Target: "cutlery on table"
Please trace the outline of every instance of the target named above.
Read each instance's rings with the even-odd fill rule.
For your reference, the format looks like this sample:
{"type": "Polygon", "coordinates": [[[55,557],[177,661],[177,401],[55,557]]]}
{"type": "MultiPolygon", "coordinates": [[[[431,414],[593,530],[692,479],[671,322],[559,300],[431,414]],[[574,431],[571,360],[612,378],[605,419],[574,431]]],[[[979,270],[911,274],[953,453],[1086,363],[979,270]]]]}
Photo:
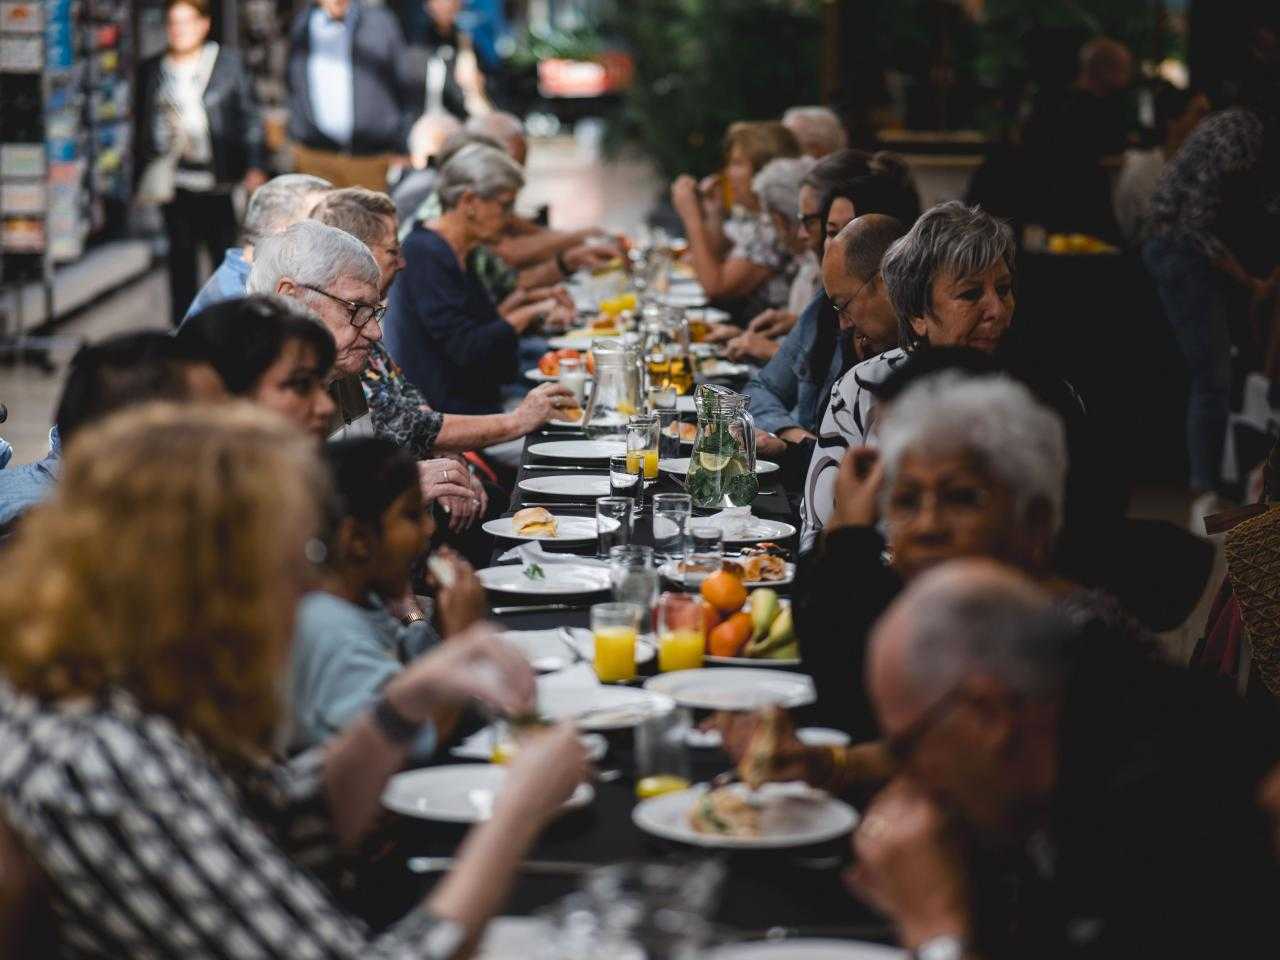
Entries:
{"type": "Polygon", "coordinates": [[[559,603],[538,605],[497,607],[491,609],[490,613],[494,616],[510,615],[524,613],[542,613],[564,611],[583,612],[589,609],[590,604],[577,604],[559,603]]]}
{"type": "MultiPolygon", "coordinates": [[[[571,861],[529,860],[519,863],[517,870],[522,873],[552,875],[583,875],[599,868],[601,864],[571,861]]],[[[457,861],[452,857],[413,856],[407,860],[408,869],[413,873],[422,874],[443,873],[452,870],[457,861]]]]}
{"type": "Polygon", "coordinates": [[[524,464],[522,469],[526,471],[531,470],[556,471],[570,471],[593,472],[599,473],[603,475],[607,475],[607,468],[595,466],[567,465],[550,465],[524,464]]]}

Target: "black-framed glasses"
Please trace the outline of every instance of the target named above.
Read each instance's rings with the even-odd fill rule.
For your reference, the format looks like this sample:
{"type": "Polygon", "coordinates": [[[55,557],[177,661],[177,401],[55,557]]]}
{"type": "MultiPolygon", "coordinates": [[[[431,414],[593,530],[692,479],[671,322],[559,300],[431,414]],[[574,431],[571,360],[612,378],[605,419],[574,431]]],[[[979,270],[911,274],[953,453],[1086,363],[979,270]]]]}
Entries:
{"type": "Polygon", "coordinates": [[[306,284],[300,284],[303,288],[320,294],[345,306],[348,310],[348,319],[351,325],[357,329],[361,329],[371,321],[381,322],[386,313],[387,308],[382,305],[374,305],[357,301],[351,301],[337,296],[321,288],[306,284]]]}
{"type": "Polygon", "coordinates": [[[827,298],[838,319],[846,320],[852,324],[853,322],[852,318],[846,316],[847,311],[854,301],[860,296],[862,292],[875,278],[878,274],[880,270],[876,270],[843,304],[838,304],[835,300],[828,295],[827,298]]]}
{"type": "Polygon", "coordinates": [[[961,687],[957,686],[951,688],[923,712],[918,718],[899,733],[884,738],[884,747],[899,767],[904,765],[917,749],[921,741],[927,734],[960,700],[961,687]]]}

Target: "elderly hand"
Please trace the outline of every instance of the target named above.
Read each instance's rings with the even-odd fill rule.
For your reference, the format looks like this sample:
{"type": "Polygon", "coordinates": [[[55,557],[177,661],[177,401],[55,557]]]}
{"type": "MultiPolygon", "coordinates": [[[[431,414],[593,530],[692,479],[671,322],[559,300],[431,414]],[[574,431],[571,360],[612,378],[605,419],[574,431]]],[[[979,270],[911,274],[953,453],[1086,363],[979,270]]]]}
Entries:
{"type": "Polygon", "coordinates": [[[610,245],[600,244],[584,244],[573,247],[564,253],[563,259],[572,272],[584,269],[592,269],[608,265],[619,255],[619,251],[610,245]]]}
{"type": "Polygon", "coordinates": [[[433,584],[436,588],[436,605],[439,612],[442,635],[447,638],[460,634],[473,624],[487,617],[489,610],[485,591],[470,564],[456,552],[446,546],[434,550],[434,556],[441,558],[448,564],[452,575],[452,582],[446,587],[433,579],[433,584]]]}
{"type": "Polygon", "coordinates": [[[427,718],[432,708],[439,705],[461,706],[475,699],[503,713],[518,714],[527,712],[535,705],[536,689],[533,673],[525,657],[511,645],[502,640],[493,624],[481,622],[469,627],[450,640],[410,663],[387,686],[387,693],[394,705],[410,718],[427,718]]]}
{"type": "Polygon", "coordinates": [[[879,520],[879,498],[884,479],[883,466],[879,453],[875,448],[863,446],[849,448],[840,464],[835,484],[833,513],[826,526],[828,530],[849,526],[874,526],[879,520]]]}
{"type": "Polygon", "coordinates": [[[816,435],[809,431],[799,426],[784,428],[778,433],[778,437],[785,442],[795,444],[801,443],[807,440],[817,440],[816,435]]]}
{"type": "Polygon", "coordinates": [[[793,328],[797,319],[795,315],[786,310],[771,308],[763,311],[759,314],[748,324],[747,331],[769,338],[777,338],[783,336],[793,328]]]}
{"type": "Polygon", "coordinates": [[[746,332],[740,334],[729,341],[726,347],[727,358],[733,361],[751,360],[768,361],[780,349],[777,341],[758,333],[746,332]]]}
{"type": "Polygon", "coordinates": [[[693,177],[687,174],[682,174],[676,178],[671,187],[671,200],[676,213],[684,220],[694,220],[701,219],[702,214],[699,187],[693,177]]]}
{"type": "Polygon", "coordinates": [[[588,761],[575,725],[566,722],[541,732],[531,733],[521,740],[520,748],[507,768],[507,775],[496,803],[499,814],[514,814],[523,820],[529,819],[537,826],[554,816],[580,783],[587,778],[589,771],[588,761]]]}
{"type": "Polygon", "coordinates": [[[951,824],[937,803],[915,784],[904,778],[897,778],[874,798],[853,836],[852,844],[857,863],[846,876],[849,887],[858,897],[890,917],[897,927],[902,944],[912,950],[936,936],[953,936],[965,940],[969,937],[971,912],[965,856],[951,824]]]}
{"type": "Polygon", "coordinates": [[[742,333],[742,329],[731,324],[713,323],[709,325],[708,331],[704,338],[704,342],[715,343],[723,343],[729,341],[738,336],[742,333]]]}
{"type": "Polygon", "coordinates": [[[527,433],[558,417],[562,406],[572,405],[574,398],[572,391],[557,383],[545,383],[529,392],[514,412],[521,431],[527,433]]]}
{"type": "Polygon", "coordinates": [[[449,498],[474,501],[475,497],[471,487],[471,476],[466,467],[450,457],[418,461],[419,478],[424,504],[429,505],[437,501],[449,498]]]}
{"type": "Polygon", "coordinates": [[[756,454],[769,458],[775,458],[784,454],[786,450],[786,443],[773,434],[757,428],[755,435],[756,454]]]}
{"type": "MultiPolygon", "coordinates": [[[[809,768],[807,758],[808,748],[796,738],[790,715],[778,708],[765,709],[778,709],[781,714],[778,721],[779,743],[772,756],[771,769],[763,773],[766,780],[777,782],[805,780],[809,768]]],[[[736,766],[742,761],[760,731],[763,711],[753,713],[717,712],[703,724],[704,729],[716,729],[721,733],[722,747],[736,766]]]]}

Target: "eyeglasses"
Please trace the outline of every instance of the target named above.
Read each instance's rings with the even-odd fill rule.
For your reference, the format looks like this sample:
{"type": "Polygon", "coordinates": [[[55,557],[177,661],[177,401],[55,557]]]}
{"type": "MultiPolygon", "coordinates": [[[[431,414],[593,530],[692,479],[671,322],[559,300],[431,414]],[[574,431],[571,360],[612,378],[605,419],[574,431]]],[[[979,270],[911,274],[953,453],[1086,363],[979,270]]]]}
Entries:
{"type": "Polygon", "coordinates": [[[322,295],[345,306],[349,311],[348,319],[351,325],[357,329],[361,329],[371,321],[381,322],[386,313],[387,308],[382,305],[374,305],[356,301],[350,301],[332,294],[327,291],[315,286],[304,284],[299,284],[303,288],[322,295]]]}
{"type": "Polygon", "coordinates": [[[877,270],[841,305],[829,296],[827,298],[838,319],[846,320],[851,324],[854,322],[852,318],[845,315],[852,304],[861,294],[864,289],[875,279],[879,271],[877,270]]]}
{"type": "Polygon", "coordinates": [[[820,224],[822,217],[821,213],[806,214],[798,213],[796,217],[796,221],[803,229],[808,230],[813,229],[820,224]]]}
{"type": "Polygon", "coordinates": [[[917,719],[901,732],[884,738],[884,745],[886,750],[898,766],[904,765],[914,753],[925,736],[947,713],[960,699],[961,688],[957,686],[950,689],[922,713],[917,719]]]}

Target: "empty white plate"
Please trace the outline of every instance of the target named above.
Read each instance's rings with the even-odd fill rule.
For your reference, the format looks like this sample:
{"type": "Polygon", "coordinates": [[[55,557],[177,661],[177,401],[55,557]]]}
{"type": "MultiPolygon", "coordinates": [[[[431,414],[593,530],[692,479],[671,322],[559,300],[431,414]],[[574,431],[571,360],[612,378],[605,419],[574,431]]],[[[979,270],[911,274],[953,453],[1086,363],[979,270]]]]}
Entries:
{"type": "MultiPolygon", "coordinates": [[[[512,522],[513,517],[499,517],[484,523],[482,529],[493,535],[510,539],[564,542],[568,543],[595,540],[598,534],[596,517],[565,516],[557,515],[557,534],[553,536],[546,534],[528,534],[515,532],[512,522]]],[[[617,521],[607,521],[616,525],[617,521]]]]}
{"type": "Polygon", "coordinates": [[[538,564],[536,569],[541,572],[530,577],[529,572],[532,568],[519,563],[487,568],[476,571],[477,577],[486,589],[518,595],[577,595],[586,594],[612,589],[609,568],[582,565],[554,563],[538,564]]]}
{"type": "MultiPolygon", "coordinates": [[[[909,954],[901,949],[857,941],[816,938],[784,938],[777,940],[767,940],[731,944],[718,947],[703,954],[704,960],[908,960],[909,954]]],[[[481,960],[489,956],[482,951],[481,960]]]]}
{"type": "Polygon", "coordinates": [[[546,673],[562,670],[581,658],[576,639],[564,633],[567,628],[553,628],[541,630],[507,630],[502,635],[504,640],[517,648],[537,671],[546,673]]]}
{"type": "Polygon", "coordinates": [[[574,720],[579,729],[600,731],[632,728],[647,718],[667,712],[674,708],[675,703],[670,697],[643,689],[623,686],[601,685],[595,687],[543,688],[540,682],[539,697],[539,713],[549,721],[574,720]]]}
{"type": "Polygon", "coordinates": [[[530,454],[546,458],[584,460],[606,460],[612,456],[624,455],[626,451],[625,441],[607,440],[565,440],[534,443],[528,449],[530,454]]]}
{"type": "MultiPolygon", "coordinates": [[[[660,469],[674,475],[684,476],[688,473],[690,458],[686,457],[679,458],[665,458],[659,461],[660,469]]],[[[781,468],[777,463],[763,459],[756,459],[756,473],[763,476],[776,472],[781,468]]]]}
{"type": "Polygon", "coordinates": [[[521,490],[535,494],[561,496],[598,497],[608,496],[610,492],[609,478],[605,476],[581,475],[553,475],[528,477],[517,484],[521,490]]]}
{"type": "MultiPolygon", "coordinates": [[[[506,769],[500,765],[467,763],[444,765],[405,772],[392,777],[382,795],[382,803],[386,808],[403,815],[438,821],[457,823],[476,823],[490,818],[495,800],[505,781],[506,769]]],[[[577,809],[589,804],[594,797],[594,788],[589,784],[582,783],[562,806],[563,810],[577,809]]]]}
{"type": "MultiPolygon", "coordinates": [[[[804,785],[768,783],[753,793],[761,808],[760,834],[756,836],[733,836],[697,832],[689,823],[689,812],[709,788],[704,784],[642,801],[633,809],[633,823],[646,832],[667,839],[703,847],[742,849],[776,849],[811,845],[834,839],[849,833],[857,823],[858,815],[849,805],[804,785]]],[[[744,784],[735,784],[727,789],[749,793],[744,784]]]]}
{"type": "Polygon", "coordinates": [[[718,667],[668,672],[649,678],[644,685],[645,689],[671,697],[680,705],[697,709],[749,711],[776,704],[788,709],[813,703],[816,697],[812,679],[806,675],[755,667],[718,667]]]}

